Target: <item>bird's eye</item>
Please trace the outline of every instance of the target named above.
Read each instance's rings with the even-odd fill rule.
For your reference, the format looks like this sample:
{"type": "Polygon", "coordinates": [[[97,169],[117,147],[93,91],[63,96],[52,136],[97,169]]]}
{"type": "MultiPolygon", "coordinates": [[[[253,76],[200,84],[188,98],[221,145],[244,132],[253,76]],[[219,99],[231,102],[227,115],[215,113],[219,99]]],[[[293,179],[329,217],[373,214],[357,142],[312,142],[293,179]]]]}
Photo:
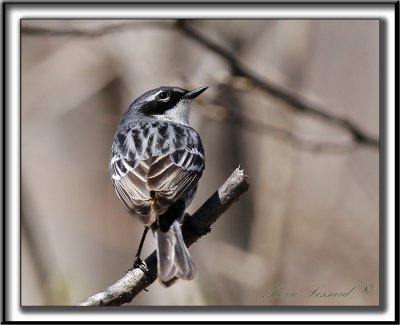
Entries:
{"type": "Polygon", "coordinates": [[[162,92],[158,94],[157,98],[163,101],[165,101],[169,100],[169,96],[166,92],[162,92]]]}

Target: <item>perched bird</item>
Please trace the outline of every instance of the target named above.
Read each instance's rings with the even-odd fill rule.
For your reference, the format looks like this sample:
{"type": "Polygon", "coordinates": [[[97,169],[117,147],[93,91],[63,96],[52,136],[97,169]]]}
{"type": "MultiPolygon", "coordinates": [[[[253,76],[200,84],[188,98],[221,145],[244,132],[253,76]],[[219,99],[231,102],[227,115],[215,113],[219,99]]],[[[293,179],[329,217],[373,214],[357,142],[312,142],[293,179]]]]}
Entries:
{"type": "Polygon", "coordinates": [[[176,87],[161,87],[147,92],[136,99],[122,118],[118,127],[112,147],[112,156],[109,169],[114,188],[119,198],[131,214],[136,216],[145,224],[145,229],[137,255],[140,260],[140,250],[149,227],[152,229],[156,244],[158,263],[158,276],[161,283],[167,286],[169,282],[176,278],[191,280],[196,276],[196,268],[182,238],[181,226],[185,210],[191,202],[196,192],[198,183],[205,167],[204,151],[201,140],[198,134],[189,124],[189,118],[192,100],[205,91],[209,87],[202,87],[190,91],[176,87]]]}

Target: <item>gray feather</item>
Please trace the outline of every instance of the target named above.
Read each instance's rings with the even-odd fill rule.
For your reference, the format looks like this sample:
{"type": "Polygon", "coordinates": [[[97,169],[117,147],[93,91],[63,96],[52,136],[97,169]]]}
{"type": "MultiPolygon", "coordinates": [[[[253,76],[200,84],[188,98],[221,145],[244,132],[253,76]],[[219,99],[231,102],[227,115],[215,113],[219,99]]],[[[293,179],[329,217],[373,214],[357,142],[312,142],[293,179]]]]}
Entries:
{"type": "Polygon", "coordinates": [[[190,280],[194,278],[197,272],[191,257],[184,243],[182,235],[180,223],[177,219],[172,225],[170,230],[166,232],[159,231],[159,229],[155,231],[155,239],[157,248],[158,270],[159,279],[162,284],[168,283],[175,276],[186,280],[190,280]]]}

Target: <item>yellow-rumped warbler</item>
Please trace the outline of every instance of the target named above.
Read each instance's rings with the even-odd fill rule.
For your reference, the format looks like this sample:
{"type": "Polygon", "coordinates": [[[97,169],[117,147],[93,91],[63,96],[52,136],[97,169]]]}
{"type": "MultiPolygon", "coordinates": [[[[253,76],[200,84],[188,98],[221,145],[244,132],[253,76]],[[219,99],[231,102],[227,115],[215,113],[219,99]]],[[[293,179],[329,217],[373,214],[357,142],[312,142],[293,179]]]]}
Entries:
{"type": "Polygon", "coordinates": [[[137,255],[137,259],[147,230],[150,226],[155,238],[157,251],[159,280],[165,285],[175,277],[188,280],[194,279],[196,270],[182,237],[181,226],[185,211],[195,195],[198,181],[202,174],[205,167],[203,147],[199,135],[189,124],[189,117],[192,100],[209,87],[202,87],[190,91],[176,87],[161,87],[147,92],[135,100],[122,118],[118,127],[112,147],[112,156],[109,170],[116,193],[129,212],[139,218],[145,225],[145,231],[137,255]]]}

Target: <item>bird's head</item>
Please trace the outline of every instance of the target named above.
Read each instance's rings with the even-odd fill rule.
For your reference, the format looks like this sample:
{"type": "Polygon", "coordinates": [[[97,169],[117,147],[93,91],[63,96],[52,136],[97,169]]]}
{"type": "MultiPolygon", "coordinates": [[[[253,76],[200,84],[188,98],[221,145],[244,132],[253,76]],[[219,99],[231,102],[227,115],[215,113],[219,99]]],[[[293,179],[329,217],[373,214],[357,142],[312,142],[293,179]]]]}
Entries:
{"type": "Polygon", "coordinates": [[[161,120],[167,120],[187,125],[189,125],[189,118],[191,106],[191,101],[207,89],[209,87],[202,87],[192,90],[188,90],[177,87],[159,87],[145,93],[136,99],[132,104],[130,108],[130,111],[138,112],[147,116],[151,116],[161,120]]]}

